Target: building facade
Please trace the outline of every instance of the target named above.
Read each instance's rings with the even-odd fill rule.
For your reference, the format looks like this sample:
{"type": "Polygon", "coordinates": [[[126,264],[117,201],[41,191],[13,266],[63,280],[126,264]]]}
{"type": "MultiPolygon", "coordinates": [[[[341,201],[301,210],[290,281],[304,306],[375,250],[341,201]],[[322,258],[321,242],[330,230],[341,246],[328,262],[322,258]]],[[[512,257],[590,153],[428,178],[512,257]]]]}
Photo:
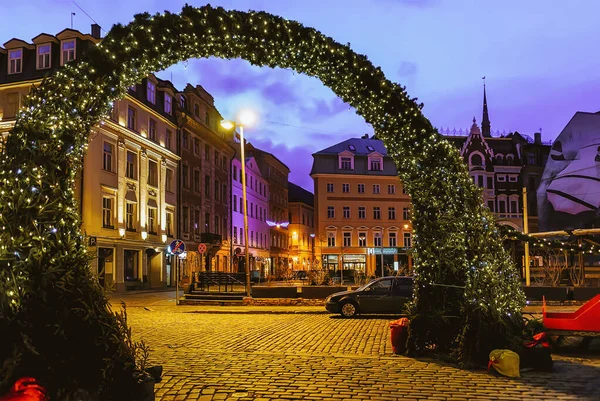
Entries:
{"type": "MultiPolygon", "coordinates": [[[[171,106],[175,91],[171,85],[158,85],[159,81],[155,76],[150,76],[140,84],[132,86],[124,98],[114,103],[111,114],[90,133],[88,148],[78,182],[77,193],[82,221],[82,229],[89,238],[91,251],[97,256],[90,265],[102,286],[119,291],[129,289],[158,288],[174,284],[174,271],[167,255],[167,241],[177,230],[175,215],[177,208],[177,181],[179,157],[174,146],[169,146],[169,133],[175,134],[177,128],[176,119],[171,106]]],[[[44,34],[35,37],[32,44],[16,39],[7,42],[0,51],[0,100],[1,130],[7,132],[12,127],[17,112],[31,86],[40,83],[43,76],[84,55],[85,51],[100,41],[100,26],[92,25],[92,36],[70,29],[64,30],[55,36],[44,34]]]]}
{"type": "Polygon", "coordinates": [[[191,279],[194,274],[200,271],[216,271],[227,272],[232,270],[229,238],[230,228],[230,201],[231,197],[230,168],[235,152],[220,128],[222,117],[214,105],[214,98],[199,85],[195,86],[188,84],[184,90],[178,94],[178,104],[179,146],[181,158],[180,190],[180,212],[179,217],[180,237],[186,244],[187,251],[183,267],[184,281],[191,279]],[[202,243],[208,246],[204,254],[199,253],[198,246],[202,243]]]}
{"type": "Polygon", "coordinates": [[[316,252],[315,245],[316,237],[314,217],[314,195],[310,192],[295,184],[289,182],[288,187],[289,223],[288,230],[290,235],[289,240],[290,257],[292,260],[292,269],[295,271],[301,270],[305,271],[315,269],[316,252]]]}
{"type": "Polygon", "coordinates": [[[314,181],[316,234],[316,253],[324,269],[329,271],[330,276],[339,277],[343,274],[345,280],[358,281],[359,278],[386,275],[398,271],[405,271],[411,268],[412,229],[410,223],[410,199],[398,177],[397,170],[382,141],[365,137],[346,140],[315,153],[311,174],[314,181]]]}
{"type": "Polygon", "coordinates": [[[289,253],[288,216],[289,218],[288,203],[288,178],[290,171],[288,167],[273,155],[269,153],[256,148],[248,143],[246,153],[249,157],[253,157],[257,164],[262,176],[267,181],[269,194],[268,203],[268,213],[266,221],[270,228],[270,239],[269,244],[270,258],[269,267],[271,275],[279,275],[283,271],[287,271],[291,266],[291,261],[289,253]]]}
{"type": "Polygon", "coordinates": [[[475,117],[471,127],[466,136],[442,130],[440,132],[459,149],[462,156],[476,185],[482,188],[484,202],[495,215],[500,224],[508,225],[520,231],[524,229],[523,187],[527,188],[527,197],[529,232],[538,232],[538,224],[536,190],[541,181],[543,170],[551,148],[550,143],[543,143],[541,139],[541,133],[535,133],[533,139],[518,132],[492,135],[487,103],[486,91],[484,86],[482,129],[478,127],[475,117]]]}
{"type": "MultiPolygon", "coordinates": [[[[264,277],[270,273],[270,229],[267,223],[269,207],[269,193],[267,180],[263,178],[257,163],[254,157],[247,157],[245,161],[246,179],[247,212],[248,230],[248,241],[250,268],[254,276],[264,277]]],[[[232,233],[231,237],[233,242],[235,271],[245,272],[245,251],[242,173],[241,160],[237,151],[237,157],[233,159],[231,171],[232,191],[232,233]]]]}

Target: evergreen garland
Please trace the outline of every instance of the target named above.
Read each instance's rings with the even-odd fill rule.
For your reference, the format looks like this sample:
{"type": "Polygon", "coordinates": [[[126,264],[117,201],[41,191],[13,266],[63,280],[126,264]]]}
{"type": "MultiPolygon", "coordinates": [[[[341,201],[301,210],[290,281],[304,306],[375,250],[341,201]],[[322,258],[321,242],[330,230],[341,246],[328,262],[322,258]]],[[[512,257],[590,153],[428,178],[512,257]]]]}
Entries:
{"type": "Polygon", "coordinates": [[[410,98],[403,87],[386,79],[381,69],[373,66],[367,58],[313,29],[263,12],[226,11],[222,8],[185,6],[180,14],[138,14],[128,26],[115,25],[103,41],[85,56],[54,74],[28,96],[9,137],[0,169],[0,222],[2,226],[0,253],[0,325],[1,391],[18,375],[32,369],[62,390],[74,384],[88,388],[115,388],[114,379],[123,370],[131,369],[132,358],[118,324],[89,269],[89,260],[74,198],[74,180],[87,145],[89,131],[108,113],[112,102],[124,96],[128,87],[150,74],[190,58],[242,58],[258,66],[289,68],[318,78],[371,124],[397,165],[400,176],[412,197],[416,279],[415,296],[411,306],[410,353],[420,353],[431,347],[451,350],[462,365],[481,361],[492,347],[507,346],[520,332],[520,312],[524,302],[519,276],[505,252],[492,215],[482,203],[481,192],[472,182],[457,150],[440,136],[421,112],[422,105],[410,98]]]}

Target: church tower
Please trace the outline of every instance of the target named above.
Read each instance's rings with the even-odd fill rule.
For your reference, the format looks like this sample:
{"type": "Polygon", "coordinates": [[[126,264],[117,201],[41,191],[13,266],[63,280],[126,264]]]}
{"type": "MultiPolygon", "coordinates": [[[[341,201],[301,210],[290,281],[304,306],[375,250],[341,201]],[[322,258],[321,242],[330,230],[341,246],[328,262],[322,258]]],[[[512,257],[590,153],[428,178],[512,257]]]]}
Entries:
{"type": "Polygon", "coordinates": [[[486,76],[483,77],[484,83],[483,106],[483,116],[481,125],[483,137],[491,137],[491,126],[489,118],[487,102],[486,94],[485,77],[486,76]]]}

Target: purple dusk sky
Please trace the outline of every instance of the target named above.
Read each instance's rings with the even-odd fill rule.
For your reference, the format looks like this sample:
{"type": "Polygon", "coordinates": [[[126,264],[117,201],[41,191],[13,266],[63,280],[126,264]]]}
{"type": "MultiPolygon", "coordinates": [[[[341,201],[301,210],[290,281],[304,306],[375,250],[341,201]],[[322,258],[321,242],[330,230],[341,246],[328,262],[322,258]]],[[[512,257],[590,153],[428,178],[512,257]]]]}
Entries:
{"type": "MultiPolygon", "coordinates": [[[[425,104],[424,113],[437,127],[468,128],[474,115],[480,122],[482,110],[482,76],[487,76],[487,92],[492,130],[518,131],[530,135],[542,128],[544,141],[554,139],[576,111],[600,111],[600,81],[597,77],[600,65],[596,42],[600,35],[600,26],[597,22],[600,5],[597,1],[560,2],[509,0],[494,2],[467,0],[222,0],[210,4],[241,10],[263,10],[312,26],[341,43],[350,43],[354,51],[364,54],[377,66],[381,66],[387,77],[406,86],[409,94],[425,104]]],[[[241,60],[203,59],[177,65],[157,75],[183,88],[186,82],[202,84],[215,98],[217,107],[226,118],[232,118],[238,109],[252,106],[259,114],[259,123],[245,132],[249,140],[259,147],[272,152],[291,168],[290,180],[312,191],[312,181],[308,175],[312,162],[312,153],[345,139],[373,132],[367,124],[317,80],[288,70],[259,68],[241,60]]],[[[28,0],[3,3],[0,7],[0,44],[14,37],[29,41],[40,32],[55,34],[69,26],[71,12],[75,12],[74,28],[89,34],[91,21],[71,0],[28,0]]],[[[114,23],[127,23],[138,12],[179,11],[186,1],[197,7],[206,3],[190,0],[102,0],[75,0],[107,32],[114,23]]]]}

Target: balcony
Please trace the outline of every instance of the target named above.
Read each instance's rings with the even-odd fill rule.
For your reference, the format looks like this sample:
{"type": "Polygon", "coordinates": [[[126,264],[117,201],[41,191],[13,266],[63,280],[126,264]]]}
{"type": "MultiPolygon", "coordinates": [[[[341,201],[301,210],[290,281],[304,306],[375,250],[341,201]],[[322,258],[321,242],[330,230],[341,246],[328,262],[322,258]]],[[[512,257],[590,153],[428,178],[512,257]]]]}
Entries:
{"type": "Polygon", "coordinates": [[[220,246],[222,242],[222,236],[218,234],[208,233],[201,233],[200,235],[200,239],[202,243],[216,245],[220,246]]]}

